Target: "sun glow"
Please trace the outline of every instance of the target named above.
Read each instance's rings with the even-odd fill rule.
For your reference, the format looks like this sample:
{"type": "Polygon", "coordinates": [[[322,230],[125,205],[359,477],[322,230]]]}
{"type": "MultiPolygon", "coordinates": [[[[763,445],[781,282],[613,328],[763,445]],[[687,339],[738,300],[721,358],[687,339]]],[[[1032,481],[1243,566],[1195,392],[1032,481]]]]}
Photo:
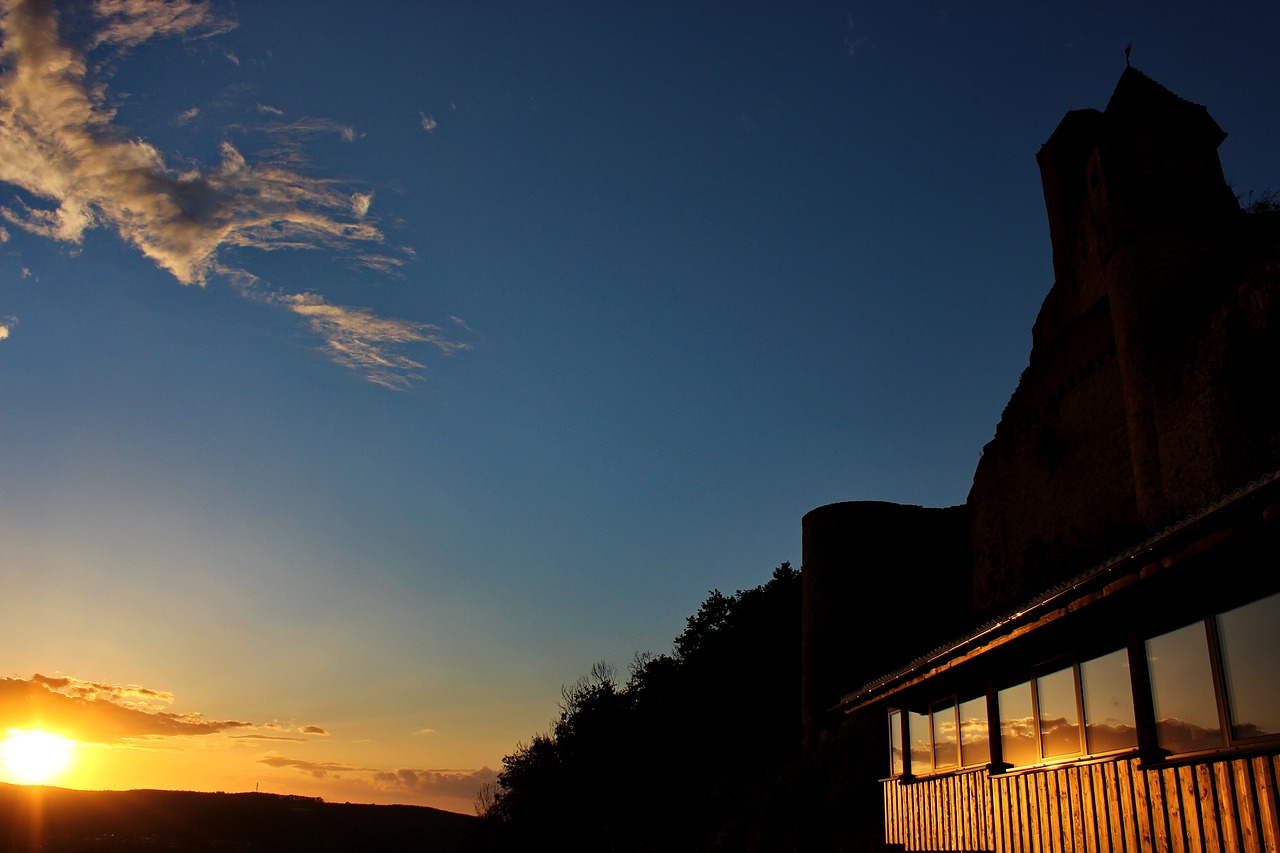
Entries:
{"type": "Polygon", "coordinates": [[[72,760],[74,743],[68,739],[39,730],[10,729],[7,737],[0,746],[0,758],[9,774],[14,780],[24,783],[39,783],[53,778],[68,768],[72,760]]]}

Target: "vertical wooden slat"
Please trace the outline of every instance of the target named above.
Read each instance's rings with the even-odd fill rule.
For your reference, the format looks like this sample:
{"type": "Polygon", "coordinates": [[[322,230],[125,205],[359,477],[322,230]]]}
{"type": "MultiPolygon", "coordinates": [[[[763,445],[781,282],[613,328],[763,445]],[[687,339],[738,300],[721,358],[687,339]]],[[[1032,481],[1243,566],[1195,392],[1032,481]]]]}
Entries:
{"type": "Polygon", "coordinates": [[[1079,788],[1081,808],[1081,825],[1083,840],[1083,849],[1090,853],[1099,853],[1097,818],[1098,814],[1092,782],[1093,776],[1092,767],[1081,767],[1079,774],[1079,788]]]}
{"type": "Polygon", "coordinates": [[[1075,853],[1081,853],[1078,835],[1080,822],[1075,818],[1079,816],[1080,803],[1079,792],[1071,793],[1071,781],[1075,776],[1075,767],[1061,767],[1057,773],[1057,813],[1062,826],[1062,849],[1075,853]]]}
{"type": "Polygon", "coordinates": [[[1164,805],[1168,827],[1168,840],[1170,853],[1187,853],[1186,836],[1178,776],[1175,768],[1165,768],[1160,771],[1164,805]]]}
{"type": "Polygon", "coordinates": [[[907,811],[902,805],[902,798],[906,796],[905,785],[890,783],[892,791],[893,827],[893,843],[900,844],[905,840],[904,828],[902,824],[907,811]]]}
{"type": "Polygon", "coordinates": [[[1038,826],[1035,811],[1037,803],[1034,791],[1034,786],[1029,775],[1022,775],[1016,778],[1014,790],[1016,795],[1019,799],[1019,816],[1021,823],[1022,848],[1029,853],[1040,853],[1038,839],[1038,826]]]}
{"type": "Polygon", "coordinates": [[[961,788],[965,808],[959,815],[959,822],[960,834],[958,841],[962,850],[971,850],[976,849],[977,838],[976,827],[978,812],[977,789],[975,785],[975,774],[969,773],[963,776],[961,780],[961,788]]]}
{"type": "Polygon", "coordinates": [[[1039,780],[1035,774],[1029,774],[1020,778],[1020,782],[1024,787],[1028,802],[1027,817],[1027,827],[1029,838],[1028,848],[1036,853],[1047,853],[1043,841],[1042,798],[1040,794],[1039,780]]]}
{"type": "Polygon", "coordinates": [[[1066,796],[1067,802],[1065,806],[1070,819],[1070,836],[1072,848],[1080,853],[1087,853],[1088,847],[1085,838],[1085,832],[1083,812],[1083,792],[1081,782],[1081,767],[1070,767],[1066,772],[1066,796]]]}
{"type": "Polygon", "coordinates": [[[1108,829],[1107,833],[1108,847],[1114,853],[1123,853],[1125,850],[1119,798],[1117,767],[1116,763],[1109,763],[1101,766],[1102,776],[1101,792],[1106,801],[1108,829]]]}
{"type": "Polygon", "coordinates": [[[1169,821],[1169,812],[1167,804],[1168,794],[1164,787],[1162,773],[1158,770],[1141,770],[1146,787],[1152,825],[1152,834],[1153,848],[1160,853],[1167,853],[1171,852],[1169,821]]]}
{"type": "Polygon", "coordinates": [[[1183,826],[1186,833],[1187,853],[1205,853],[1202,825],[1196,776],[1193,768],[1184,766],[1174,769],[1178,782],[1179,796],[1182,810],[1183,826]]]}
{"type": "Polygon", "coordinates": [[[1235,807],[1232,789],[1231,775],[1225,762],[1212,765],[1218,809],[1219,824],[1222,831],[1222,841],[1225,850],[1237,853],[1242,849],[1238,822],[1238,813],[1235,807]]]}
{"type": "Polygon", "coordinates": [[[1060,850],[1060,837],[1057,831],[1058,822],[1056,818],[1057,808],[1056,785],[1053,771],[1037,773],[1038,785],[1041,797],[1042,842],[1045,850],[1060,850]]]}
{"type": "Polygon", "coordinates": [[[1237,801],[1237,808],[1240,818],[1241,846],[1245,853],[1262,853],[1263,849],[1260,834],[1258,811],[1258,798],[1252,772],[1251,763],[1246,759],[1238,759],[1231,762],[1231,772],[1234,782],[1237,801]]]}
{"type": "Polygon", "coordinates": [[[965,802],[962,792],[962,785],[963,777],[957,775],[949,780],[950,806],[950,836],[948,841],[949,845],[948,849],[956,849],[962,846],[962,833],[961,826],[963,818],[962,806],[965,802]]]}
{"type": "Polygon", "coordinates": [[[1049,771],[1036,774],[1040,799],[1040,814],[1042,846],[1043,851],[1057,850],[1059,843],[1055,835],[1056,819],[1056,799],[1053,795],[1053,772],[1049,771]]]}
{"type": "MultiPolygon", "coordinates": [[[[1219,843],[1219,818],[1213,773],[1210,766],[1201,764],[1194,767],[1196,785],[1197,803],[1199,811],[1199,824],[1205,853],[1224,853],[1219,843]]],[[[1226,853],[1233,853],[1228,849],[1226,853]]]]}
{"type": "Polygon", "coordinates": [[[917,850],[922,849],[924,844],[924,831],[930,816],[922,810],[925,806],[923,794],[924,783],[911,785],[911,847],[917,850]]]}
{"type": "Polygon", "coordinates": [[[1277,785],[1274,764],[1275,758],[1257,757],[1252,760],[1254,784],[1259,814],[1259,831],[1262,847],[1270,853],[1280,850],[1280,803],[1277,796],[1277,785]]]}
{"type": "Polygon", "coordinates": [[[1003,822],[1008,810],[1004,805],[1001,795],[1003,776],[989,776],[988,781],[988,789],[993,839],[992,847],[998,853],[1009,853],[1009,849],[1006,843],[1006,835],[1003,822]]]}
{"type": "Polygon", "coordinates": [[[1139,850],[1149,851],[1154,849],[1153,826],[1155,817],[1148,785],[1148,774],[1139,767],[1136,761],[1129,761],[1129,765],[1134,797],[1134,818],[1136,825],[1139,850]]]}
{"type": "Polygon", "coordinates": [[[1136,823],[1134,817],[1134,799],[1132,785],[1132,763],[1128,761],[1124,761],[1116,763],[1117,777],[1117,799],[1119,803],[1122,832],[1122,839],[1123,849],[1128,853],[1135,853],[1139,850],[1136,823]]]}
{"type": "Polygon", "coordinates": [[[998,853],[1018,853],[1019,849],[1016,841],[1012,835],[1012,830],[1015,820],[1014,814],[1016,807],[1009,794],[1010,777],[1002,776],[994,780],[992,789],[993,797],[993,812],[998,833],[996,848],[998,853]]]}
{"type": "Polygon", "coordinates": [[[1114,849],[1111,843],[1110,817],[1109,812],[1111,801],[1102,764],[1090,767],[1090,780],[1095,804],[1099,850],[1108,853],[1114,849]]]}

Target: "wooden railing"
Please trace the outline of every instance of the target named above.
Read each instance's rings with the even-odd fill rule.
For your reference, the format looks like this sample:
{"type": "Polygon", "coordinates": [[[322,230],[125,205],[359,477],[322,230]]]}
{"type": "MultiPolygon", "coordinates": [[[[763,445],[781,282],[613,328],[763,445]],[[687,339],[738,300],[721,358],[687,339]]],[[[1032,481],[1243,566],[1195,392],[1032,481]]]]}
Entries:
{"type": "Polygon", "coordinates": [[[889,780],[884,783],[885,841],[918,851],[997,851],[1001,853],[1134,853],[1147,850],[1174,853],[1280,853],[1280,756],[1268,755],[1142,768],[1137,758],[1123,758],[996,775],[980,770],[907,782],[889,780]]]}

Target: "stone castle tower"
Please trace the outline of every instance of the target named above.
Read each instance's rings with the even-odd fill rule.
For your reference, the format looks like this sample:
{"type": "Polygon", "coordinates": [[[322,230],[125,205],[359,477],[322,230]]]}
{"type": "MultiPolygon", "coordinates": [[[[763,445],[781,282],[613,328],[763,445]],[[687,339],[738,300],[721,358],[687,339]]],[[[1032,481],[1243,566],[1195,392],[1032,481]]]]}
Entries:
{"type": "Polygon", "coordinates": [[[1224,179],[1216,150],[1226,135],[1203,107],[1183,100],[1134,68],[1125,69],[1105,109],[1070,111],[1037,155],[1050,227],[1055,281],[1034,323],[1030,360],[981,457],[966,504],[942,510],[854,501],[817,508],[804,518],[804,710],[808,732],[844,692],[933,647],[957,632],[1126,549],[1280,466],[1280,252],[1280,213],[1243,212],[1224,179]]]}

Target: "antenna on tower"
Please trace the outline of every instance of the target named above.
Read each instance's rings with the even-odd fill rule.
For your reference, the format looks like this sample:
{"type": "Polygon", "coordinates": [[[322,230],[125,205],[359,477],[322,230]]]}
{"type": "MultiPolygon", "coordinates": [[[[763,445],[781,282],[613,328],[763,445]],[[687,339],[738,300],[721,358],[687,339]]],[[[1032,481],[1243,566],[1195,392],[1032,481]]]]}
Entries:
{"type": "Polygon", "coordinates": [[[1130,55],[1133,45],[1131,40],[1127,45],[1125,49],[1126,67],[1130,67],[1130,55]]]}

